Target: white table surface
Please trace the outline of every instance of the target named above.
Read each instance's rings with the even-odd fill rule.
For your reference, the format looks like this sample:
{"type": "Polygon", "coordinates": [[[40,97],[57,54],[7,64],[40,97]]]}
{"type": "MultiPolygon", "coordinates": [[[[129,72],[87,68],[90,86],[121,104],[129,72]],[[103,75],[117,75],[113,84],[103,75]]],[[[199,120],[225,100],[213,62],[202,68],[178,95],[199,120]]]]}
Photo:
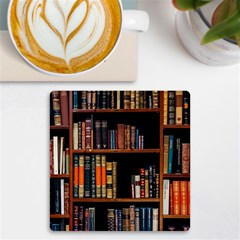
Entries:
{"type": "MultiPolygon", "coordinates": [[[[134,235],[138,240],[149,239],[239,239],[239,113],[239,65],[228,67],[210,67],[195,60],[183,49],[177,37],[174,25],[174,9],[171,4],[170,0],[142,0],[137,3],[139,8],[150,12],[150,25],[149,32],[139,36],[138,75],[136,82],[106,83],[39,83],[0,83],[0,93],[1,159],[0,163],[1,175],[1,199],[2,233],[3,238],[35,238],[50,239],[76,239],[76,234],[72,233],[68,234],[57,233],[53,235],[48,229],[48,212],[49,182],[48,178],[49,138],[49,93],[53,90],[141,90],[188,90],[191,94],[191,203],[191,228],[189,232],[183,233],[174,232],[148,235],[144,233],[134,235]],[[18,220],[13,229],[13,216],[17,216],[18,220]],[[30,183],[29,179],[34,179],[30,183]]],[[[123,239],[123,235],[96,233],[92,235],[83,234],[80,239],[123,239]]],[[[124,239],[133,239],[133,235],[124,234],[124,239]]]]}

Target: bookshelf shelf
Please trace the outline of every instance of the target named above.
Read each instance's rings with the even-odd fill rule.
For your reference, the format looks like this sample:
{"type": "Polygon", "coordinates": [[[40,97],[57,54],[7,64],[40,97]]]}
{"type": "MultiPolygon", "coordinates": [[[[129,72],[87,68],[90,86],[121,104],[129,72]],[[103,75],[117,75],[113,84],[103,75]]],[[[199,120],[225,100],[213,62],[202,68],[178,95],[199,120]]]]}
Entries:
{"type": "Polygon", "coordinates": [[[157,198],[111,198],[113,199],[107,198],[73,198],[73,202],[100,202],[98,203],[105,202],[103,203],[112,202],[123,202],[140,203],[146,203],[144,202],[153,203],[159,203],[159,199],[157,198]]]}
{"type": "Polygon", "coordinates": [[[190,219],[190,215],[163,215],[163,218],[166,219],[190,219]]]}
{"type": "Polygon", "coordinates": [[[158,108],[153,108],[149,109],[148,108],[144,109],[97,109],[93,110],[73,109],[72,110],[73,113],[159,113],[160,111],[160,109],[158,108]]]}
{"type": "Polygon", "coordinates": [[[190,125],[163,125],[163,128],[166,129],[190,129],[190,125]]]}
{"type": "Polygon", "coordinates": [[[69,217],[69,215],[53,214],[50,214],[50,218],[53,219],[64,219],[62,218],[68,219],[69,217]]]}
{"type": "Polygon", "coordinates": [[[64,125],[60,126],[50,126],[50,130],[69,130],[69,126],[65,125],[67,126],[62,126],[64,125]]]}
{"type": "Polygon", "coordinates": [[[189,179],[190,178],[190,174],[165,174],[164,173],[163,178],[171,178],[175,179],[176,177],[176,179],[181,178],[185,179],[183,178],[189,179]]]}
{"type": "Polygon", "coordinates": [[[62,178],[69,178],[69,174],[50,174],[50,178],[52,179],[57,178],[55,179],[62,178]]]}
{"type": "Polygon", "coordinates": [[[160,149],[127,149],[95,149],[91,150],[73,150],[72,152],[76,154],[110,154],[114,153],[119,154],[126,154],[143,153],[160,153],[160,149]]]}

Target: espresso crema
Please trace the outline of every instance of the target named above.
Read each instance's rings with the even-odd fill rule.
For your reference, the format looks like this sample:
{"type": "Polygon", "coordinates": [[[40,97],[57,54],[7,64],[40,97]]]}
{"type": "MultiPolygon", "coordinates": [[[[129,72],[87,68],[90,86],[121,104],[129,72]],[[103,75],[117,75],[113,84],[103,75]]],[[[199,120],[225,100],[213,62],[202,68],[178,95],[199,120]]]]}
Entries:
{"type": "Polygon", "coordinates": [[[112,50],[119,36],[121,25],[121,9],[118,0],[13,0],[10,12],[10,25],[13,37],[18,49],[28,60],[38,67],[44,70],[57,73],[75,73],[84,71],[93,67],[103,60],[112,50]]]}

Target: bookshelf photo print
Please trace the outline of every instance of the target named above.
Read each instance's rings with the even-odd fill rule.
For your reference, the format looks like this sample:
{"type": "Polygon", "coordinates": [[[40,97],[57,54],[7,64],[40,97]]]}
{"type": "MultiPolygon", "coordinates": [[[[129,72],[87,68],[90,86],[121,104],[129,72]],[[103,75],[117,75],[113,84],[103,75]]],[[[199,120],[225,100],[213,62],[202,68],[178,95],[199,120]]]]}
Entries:
{"type": "Polygon", "coordinates": [[[51,231],[187,231],[190,227],[190,94],[186,91],[53,91],[50,95],[50,227],[51,231]]]}

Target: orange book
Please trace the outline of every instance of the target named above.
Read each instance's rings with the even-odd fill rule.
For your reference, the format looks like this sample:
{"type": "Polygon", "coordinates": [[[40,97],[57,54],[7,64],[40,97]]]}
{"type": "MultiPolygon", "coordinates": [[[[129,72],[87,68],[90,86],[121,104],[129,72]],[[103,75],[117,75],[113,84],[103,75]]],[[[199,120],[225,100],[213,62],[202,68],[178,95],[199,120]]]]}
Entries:
{"type": "Polygon", "coordinates": [[[84,155],[80,155],[79,158],[79,198],[83,198],[84,196],[84,155]]]}
{"type": "Polygon", "coordinates": [[[101,170],[102,172],[101,165],[101,157],[100,155],[96,155],[96,197],[99,198],[101,197],[101,191],[102,179],[102,175],[101,170]]]}
{"type": "Polygon", "coordinates": [[[181,189],[180,194],[181,210],[181,215],[187,215],[187,188],[188,182],[186,181],[180,181],[180,191],[181,189]]]}
{"type": "Polygon", "coordinates": [[[187,184],[187,191],[188,189],[187,194],[187,214],[190,215],[190,181],[188,181],[187,184]]]}
{"type": "Polygon", "coordinates": [[[101,178],[102,182],[102,198],[106,198],[106,181],[107,183],[106,176],[106,155],[102,155],[101,158],[101,166],[102,180],[101,178]]]}
{"type": "Polygon", "coordinates": [[[181,207],[180,202],[180,181],[173,181],[173,211],[174,215],[180,215],[180,205],[181,207]]]}
{"type": "Polygon", "coordinates": [[[171,182],[170,186],[169,201],[170,205],[169,203],[170,207],[170,211],[169,214],[172,215],[173,215],[173,186],[171,182]]]}

